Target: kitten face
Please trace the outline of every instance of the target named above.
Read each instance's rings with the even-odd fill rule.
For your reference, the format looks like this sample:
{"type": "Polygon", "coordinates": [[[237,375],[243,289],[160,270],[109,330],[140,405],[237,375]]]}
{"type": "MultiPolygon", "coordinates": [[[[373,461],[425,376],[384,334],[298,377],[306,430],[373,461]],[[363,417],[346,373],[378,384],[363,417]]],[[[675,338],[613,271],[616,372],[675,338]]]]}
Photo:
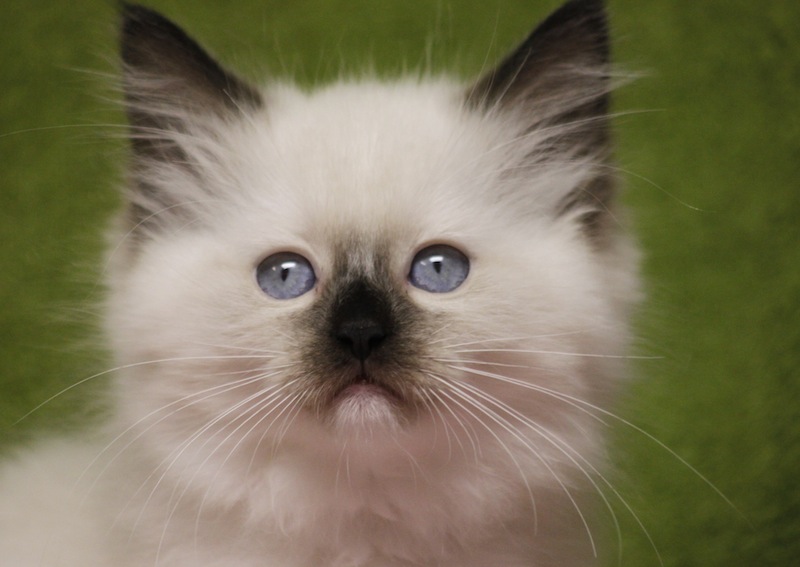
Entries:
{"type": "Polygon", "coordinates": [[[502,462],[530,461],[530,476],[551,476],[553,468],[591,450],[595,425],[587,408],[614,386],[626,337],[626,313],[637,291],[631,250],[613,225],[605,113],[607,90],[605,31],[595,11],[573,17],[561,12],[546,22],[502,65],[470,88],[446,80],[340,83],[307,94],[281,84],[259,92],[222,69],[182,32],[146,9],[129,9],[124,35],[125,83],[134,141],[125,232],[112,275],[109,327],[123,372],[117,384],[122,420],[164,440],[167,453],[185,445],[205,459],[260,461],[262,451],[293,447],[337,456],[352,437],[380,439],[384,451],[453,459],[445,445],[495,446],[502,462]],[[521,444],[525,457],[506,453],[521,444]]]}

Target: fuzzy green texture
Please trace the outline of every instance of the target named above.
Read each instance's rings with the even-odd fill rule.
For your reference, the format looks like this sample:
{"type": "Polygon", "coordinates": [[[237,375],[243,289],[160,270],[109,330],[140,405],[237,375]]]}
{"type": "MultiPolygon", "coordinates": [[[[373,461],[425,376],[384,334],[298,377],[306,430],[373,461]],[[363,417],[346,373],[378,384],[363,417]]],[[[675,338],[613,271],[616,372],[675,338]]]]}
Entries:
{"type": "MultiPolygon", "coordinates": [[[[644,269],[649,297],[640,317],[638,354],[657,357],[636,364],[635,378],[618,413],[681,456],[733,503],[733,507],[684,463],[636,429],[612,418],[616,472],[611,479],[653,539],[665,566],[786,567],[800,558],[800,201],[800,3],[777,0],[615,0],[611,6],[616,61],[645,75],[617,93],[616,110],[630,113],[617,119],[618,164],[627,172],[625,198],[646,255],[644,269]]],[[[0,355],[0,447],[6,449],[42,431],[85,420],[103,377],[72,388],[16,423],[39,403],[106,366],[93,323],[102,291],[102,232],[118,201],[114,188],[124,153],[124,120],[109,78],[114,72],[114,5],[104,0],[64,3],[6,0],[0,67],[0,355]]],[[[179,22],[228,64],[250,77],[295,75],[305,84],[333,79],[342,69],[358,72],[370,66],[387,75],[422,67],[474,75],[524,36],[558,2],[511,0],[402,0],[258,1],[168,0],[150,3],[179,22]]],[[[644,532],[611,490],[606,491],[621,522],[622,558],[619,563],[611,527],[607,566],[655,567],[660,563],[644,532]]],[[[600,522],[612,526],[609,514],[600,512],[600,522]]]]}

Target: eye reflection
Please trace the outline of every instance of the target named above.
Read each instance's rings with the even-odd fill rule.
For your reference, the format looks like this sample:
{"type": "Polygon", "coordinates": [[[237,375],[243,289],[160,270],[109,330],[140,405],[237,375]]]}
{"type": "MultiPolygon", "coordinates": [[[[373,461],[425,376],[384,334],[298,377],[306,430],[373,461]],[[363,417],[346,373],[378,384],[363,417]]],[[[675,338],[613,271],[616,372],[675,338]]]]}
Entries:
{"type": "Polygon", "coordinates": [[[316,277],[310,262],[299,254],[287,252],[281,252],[268,257],[259,264],[256,271],[257,282],[262,290],[268,295],[274,298],[283,300],[296,298],[310,291],[316,285],[316,277]]]}
{"type": "Polygon", "coordinates": [[[464,282],[468,275],[470,266],[468,258],[456,248],[446,245],[433,245],[422,250],[414,257],[408,278],[410,283],[420,289],[433,293],[446,293],[455,290],[464,282]]]}

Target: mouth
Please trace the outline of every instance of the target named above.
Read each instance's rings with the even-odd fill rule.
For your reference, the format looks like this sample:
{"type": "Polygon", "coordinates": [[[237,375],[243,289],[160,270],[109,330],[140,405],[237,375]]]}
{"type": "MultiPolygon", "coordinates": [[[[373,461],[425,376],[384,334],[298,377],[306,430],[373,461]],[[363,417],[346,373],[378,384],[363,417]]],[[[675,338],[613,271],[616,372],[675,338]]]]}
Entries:
{"type": "Polygon", "coordinates": [[[349,382],[343,385],[335,394],[333,399],[340,402],[351,397],[370,398],[383,398],[393,403],[399,403],[402,399],[399,394],[385,384],[377,380],[370,374],[362,370],[349,382]]]}
{"type": "Polygon", "coordinates": [[[334,423],[341,429],[348,430],[360,430],[366,426],[371,429],[376,426],[395,428],[400,422],[400,417],[404,403],[402,397],[390,387],[362,371],[337,391],[332,400],[332,406],[334,423]]]}

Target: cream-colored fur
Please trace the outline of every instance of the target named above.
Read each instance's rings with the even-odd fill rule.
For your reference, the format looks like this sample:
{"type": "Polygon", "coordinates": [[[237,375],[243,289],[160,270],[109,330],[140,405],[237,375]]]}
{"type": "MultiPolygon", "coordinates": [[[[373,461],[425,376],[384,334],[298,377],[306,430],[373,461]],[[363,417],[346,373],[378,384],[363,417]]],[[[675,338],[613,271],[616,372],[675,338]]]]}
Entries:
{"type": "Polygon", "coordinates": [[[599,157],[586,153],[536,160],[551,151],[559,130],[527,131],[530,120],[514,112],[478,112],[462,103],[463,86],[447,79],[390,82],[344,81],[308,94],[285,85],[264,89],[265,106],[236,121],[215,117],[187,118],[188,128],[175,135],[192,166],[158,163],[138,174],[169,193],[178,210],[160,210],[165,225],[137,239],[127,226],[112,237],[106,328],[116,361],[112,387],[112,420],[93,443],[52,442],[10,461],[0,472],[0,564],[12,567],[411,567],[563,567],[590,563],[598,534],[588,524],[586,495],[602,489],[602,410],[622,377],[630,308],[638,296],[635,251],[615,229],[599,244],[587,236],[580,221],[590,204],[557,213],[558,204],[605,166],[599,157]],[[405,419],[381,396],[341,403],[331,424],[309,409],[296,387],[309,361],[297,349],[305,315],[336,277],[336,247],[345,241],[361,266],[372,266],[380,252],[401,292],[433,322],[413,374],[425,402],[413,419],[405,419]],[[406,280],[414,253],[429,243],[450,243],[471,258],[469,278],[452,293],[433,294],[414,288],[406,280]],[[319,282],[314,290],[289,302],[268,298],[255,282],[254,267],[271,252],[299,252],[312,263],[319,282]]]}

